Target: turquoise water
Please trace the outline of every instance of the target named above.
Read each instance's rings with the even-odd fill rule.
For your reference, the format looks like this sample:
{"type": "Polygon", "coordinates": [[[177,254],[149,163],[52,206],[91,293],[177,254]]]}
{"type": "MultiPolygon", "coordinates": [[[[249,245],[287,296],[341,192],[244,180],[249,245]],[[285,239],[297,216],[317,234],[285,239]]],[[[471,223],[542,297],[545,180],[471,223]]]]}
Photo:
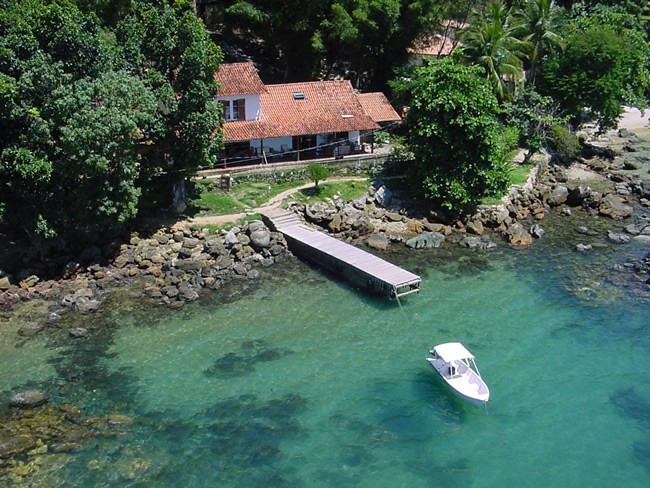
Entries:
{"type": "Polygon", "coordinates": [[[613,246],[587,255],[574,252],[572,242],[561,241],[560,226],[527,250],[502,249],[484,253],[441,250],[384,256],[423,276],[422,294],[405,299],[402,307],[359,293],[345,284],[293,259],[276,266],[241,297],[235,287],[205,296],[182,310],[106,307],[91,325],[102,325],[103,334],[86,342],[33,338],[23,344],[24,359],[7,361],[3,351],[0,392],[15,392],[27,384],[47,387],[55,402],[71,401],[91,414],[119,413],[133,416],[135,423],[118,429],[118,436],[92,440],[78,453],[53,456],[40,475],[46,486],[112,487],[117,486],[247,487],[251,486],[360,487],[645,486],[650,478],[650,409],[648,297],[639,284],[630,283],[627,272],[614,271],[613,265],[644,254],[641,245],[613,246]],[[432,344],[460,340],[473,352],[493,395],[487,409],[473,407],[451,396],[424,360],[432,344]]]}

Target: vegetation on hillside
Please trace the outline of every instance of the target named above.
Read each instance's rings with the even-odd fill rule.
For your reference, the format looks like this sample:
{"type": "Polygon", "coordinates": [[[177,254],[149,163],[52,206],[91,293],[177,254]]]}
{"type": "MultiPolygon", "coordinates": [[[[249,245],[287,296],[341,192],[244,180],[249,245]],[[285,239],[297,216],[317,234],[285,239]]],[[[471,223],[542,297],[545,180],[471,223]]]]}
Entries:
{"type": "Polygon", "coordinates": [[[111,26],[104,25],[94,12],[83,12],[67,0],[0,0],[0,190],[0,224],[23,230],[27,235],[49,237],[69,231],[118,228],[136,217],[140,196],[157,173],[168,172],[170,185],[192,174],[196,167],[214,163],[221,141],[217,130],[220,120],[219,111],[212,101],[218,90],[213,75],[221,60],[220,49],[211,42],[200,20],[195,17],[189,2],[130,2],[128,11],[111,26]]]}
{"type": "Polygon", "coordinates": [[[119,228],[134,220],[143,205],[170,206],[173,187],[182,197],[184,181],[200,167],[212,166],[222,145],[220,112],[213,100],[219,91],[213,76],[221,62],[253,58],[266,81],[292,81],[346,76],[360,89],[385,89],[388,83],[397,89],[391,96],[409,109],[403,133],[408,135],[404,153],[415,154],[414,185],[434,201],[457,210],[503,188],[508,182],[508,166],[503,162],[514,141],[533,151],[548,147],[561,158],[570,159],[577,149],[571,130],[589,117],[605,128],[615,125],[624,103],[644,109],[650,94],[650,8],[646,2],[599,0],[572,2],[561,0],[318,0],[313,2],[164,0],[0,0],[0,228],[19,229],[30,237],[119,228]],[[419,36],[450,32],[445,19],[455,19],[461,44],[453,58],[407,69],[408,49],[419,36]]]}

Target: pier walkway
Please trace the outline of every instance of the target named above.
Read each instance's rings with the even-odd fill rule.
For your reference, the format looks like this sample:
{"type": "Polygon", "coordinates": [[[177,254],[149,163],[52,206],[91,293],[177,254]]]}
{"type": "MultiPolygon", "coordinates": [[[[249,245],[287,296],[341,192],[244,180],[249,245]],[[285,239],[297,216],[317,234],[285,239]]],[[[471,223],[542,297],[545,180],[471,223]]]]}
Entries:
{"type": "Polygon", "coordinates": [[[421,281],[420,277],[367,252],[329,236],[302,223],[298,216],[292,212],[280,209],[272,209],[263,213],[263,217],[268,226],[283,234],[292,252],[305,260],[310,261],[332,272],[343,275],[347,280],[368,291],[386,296],[392,300],[414,293],[418,293],[421,281]]]}

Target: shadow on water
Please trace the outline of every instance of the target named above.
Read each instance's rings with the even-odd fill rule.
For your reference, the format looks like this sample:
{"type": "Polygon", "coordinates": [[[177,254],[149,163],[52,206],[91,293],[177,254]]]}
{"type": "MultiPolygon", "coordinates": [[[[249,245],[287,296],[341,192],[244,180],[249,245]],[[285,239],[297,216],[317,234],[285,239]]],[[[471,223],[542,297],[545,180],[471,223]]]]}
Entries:
{"type": "Polygon", "coordinates": [[[246,394],[218,402],[188,420],[176,419],[177,414],[172,412],[152,412],[148,416],[158,446],[167,446],[166,463],[156,475],[157,480],[167,483],[173,478],[175,484],[167,486],[184,486],[195,485],[212,486],[208,483],[243,483],[249,486],[296,486],[292,471],[279,472],[275,465],[283,459],[282,443],[289,439],[305,436],[306,432],[297,417],[308,408],[307,400],[299,394],[289,394],[263,402],[256,395],[246,394]]]}
{"type": "MultiPolygon", "coordinates": [[[[634,388],[630,388],[619,390],[610,396],[610,400],[615,406],[620,415],[635,422],[643,432],[647,435],[650,430],[650,402],[641,396],[634,388]]],[[[633,455],[634,461],[650,470],[650,443],[646,441],[640,441],[632,444],[633,455]]]]}
{"type": "Polygon", "coordinates": [[[610,401],[614,404],[621,415],[634,421],[645,431],[650,431],[650,402],[641,396],[634,388],[630,388],[619,390],[610,396],[610,401]]]}
{"type": "Polygon", "coordinates": [[[213,365],[204,371],[204,374],[209,377],[231,378],[243,376],[254,372],[257,364],[279,360],[294,353],[291,349],[275,348],[269,347],[265,341],[261,340],[251,340],[241,344],[241,352],[237,353],[233,352],[228,353],[217,358],[213,365]]]}

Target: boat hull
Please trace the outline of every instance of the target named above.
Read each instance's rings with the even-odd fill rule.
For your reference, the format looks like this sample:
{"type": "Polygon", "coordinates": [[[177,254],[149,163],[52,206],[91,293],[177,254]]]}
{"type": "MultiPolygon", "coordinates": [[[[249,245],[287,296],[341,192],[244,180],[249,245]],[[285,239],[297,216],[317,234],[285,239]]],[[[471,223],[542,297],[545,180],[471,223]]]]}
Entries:
{"type": "Polygon", "coordinates": [[[438,375],[440,376],[450,389],[458,398],[476,406],[481,406],[485,404],[489,401],[489,390],[487,386],[480,376],[470,368],[465,369],[462,374],[458,374],[451,376],[448,374],[449,364],[439,359],[431,358],[426,358],[427,361],[438,375]]]}

